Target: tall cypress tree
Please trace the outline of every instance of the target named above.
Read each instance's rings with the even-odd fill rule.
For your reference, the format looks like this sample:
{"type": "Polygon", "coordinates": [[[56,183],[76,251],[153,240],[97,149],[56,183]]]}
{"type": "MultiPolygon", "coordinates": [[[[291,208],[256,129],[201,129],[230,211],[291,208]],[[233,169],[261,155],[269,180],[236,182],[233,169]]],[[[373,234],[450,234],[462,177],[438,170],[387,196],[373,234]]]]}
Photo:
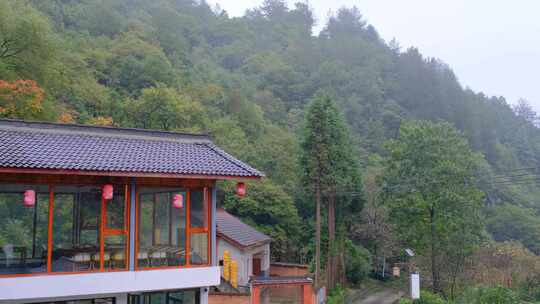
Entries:
{"type": "Polygon", "coordinates": [[[351,201],[350,196],[339,195],[352,192],[356,194],[361,191],[361,182],[358,164],[346,124],[340,112],[330,97],[325,94],[318,94],[309,105],[306,112],[302,137],[300,162],[303,169],[302,179],[306,192],[313,195],[316,205],[316,253],[315,257],[316,263],[315,279],[316,286],[320,286],[321,234],[321,204],[324,198],[328,205],[328,260],[326,272],[327,276],[327,285],[329,289],[335,287],[338,272],[337,265],[338,260],[335,255],[336,202],[339,210],[348,207],[351,201]]]}

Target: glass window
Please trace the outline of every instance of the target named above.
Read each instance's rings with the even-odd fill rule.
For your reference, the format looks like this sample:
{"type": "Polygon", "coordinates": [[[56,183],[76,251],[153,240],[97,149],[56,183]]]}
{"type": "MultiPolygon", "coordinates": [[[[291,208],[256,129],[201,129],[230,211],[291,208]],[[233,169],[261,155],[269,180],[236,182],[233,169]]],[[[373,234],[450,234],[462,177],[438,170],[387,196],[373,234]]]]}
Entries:
{"type": "Polygon", "coordinates": [[[49,195],[48,185],[26,185],[0,184],[0,214],[3,218],[0,222],[0,274],[18,274],[46,272],[48,225],[49,195]],[[33,206],[23,204],[26,190],[33,190],[35,194],[35,200],[33,206]]]}
{"type": "Polygon", "coordinates": [[[192,265],[204,265],[208,264],[208,233],[202,232],[201,233],[197,232],[192,232],[190,241],[191,251],[190,260],[192,265]]]}
{"type": "Polygon", "coordinates": [[[39,304],[114,304],[116,303],[115,298],[98,298],[97,299],[93,299],[73,300],[59,301],[36,303],[39,304]]]}
{"type": "Polygon", "coordinates": [[[115,187],[115,191],[113,195],[113,199],[107,202],[106,213],[106,223],[107,229],[125,229],[125,207],[126,207],[124,194],[123,191],[123,187],[119,186],[115,187]]]}
{"type": "Polygon", "coordinates": [[[101,210],[101,190],[99,187],[87,186],[54,186],[53,228],[52,272],[61,272],[99,270],[100,266],[100,245],[99,238],[101,210]]]}
{"type": "Polygon", "coordinates": [[[186,196],[186,192],[181,189],[167,188],[141,188],[138,193],[139,196],[138,201],[139,206],[138,223],[139,226],[137,262],[139,267],[154,267],[177,266],[185,265],[185,247],[186,223],[185,212],[186,206],[185,201],[180,208],[173,206],[173,196],[180,194],[185,200],[186,196]]]}
{"type": "Polygon", "coordinates": [[[128,228],[126,225],[127,223],[125,219],[126,215],[126,207],[125,186],[115,184],[114,189],[113,199],[105,203],[106,210],[105,215],[106,220],[104,230],[104,266],[105,270],[120,269],[127,269],[127,252],[126,248],[128,228]]]}
{"type": "Polygon", "coordinates": [[[127,258],[125,249],[126,239],[126,235],[109,235],[105,236],[104,249],[104,257],[106,271],[108,269],[124,269],[127,267],[126,262],[127,258]]]}
{"type": "Polygon", "coordinates": [[[209,223],[208,225],[209,217],[208,209],[209,203],[208,194],[209,192],[205,190],[190,190],[190,224],[191,228],[190,245],[190,263],[193,265],[203,265],[208,264],[209,230],[209,223]]]}
{"type": "Polygon", "coordinates": [[[102,192],[101,187],[95,186],[57,186],[53,187],[54,197],[53,220],[53,235],[52,262],[51,267],[53,272],[99,271],[103,266],[103,270],[126,269],[126,236],[127,230],[125,226],[125,203],[124,188],[120,185],[115,185],[113,199],[105,202],[103,211],[102,192]],[[102,236],[104,241],[103,254],[101,252],[101,240],[102,236]],[[106,219],[102,227],[102,216],[106,219]]]}
{"type": "Polygon", "coordinates": [[[200,304],[200,290],[178,290],[176,291],[158,292],[144,293],[140,295],[129,295],[128,300],[128,304],[200,304]]]}
{"type": "Polygon", "coordinates": [[[205,198],[204,190],[190,190],[190,223],[192,228],[197,227],[205,228],[208,227],[208,213],[207,206],[205,198]]]}

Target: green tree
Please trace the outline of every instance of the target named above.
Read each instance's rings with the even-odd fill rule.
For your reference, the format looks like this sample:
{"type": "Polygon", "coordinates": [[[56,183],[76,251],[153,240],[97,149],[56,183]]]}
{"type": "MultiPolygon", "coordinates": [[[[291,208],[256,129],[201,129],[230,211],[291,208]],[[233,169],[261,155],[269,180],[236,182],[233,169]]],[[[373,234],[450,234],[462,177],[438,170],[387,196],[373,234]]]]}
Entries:
{"type": "MultiPolygon", "coordinates": [[[[383,142],[396,137],[403,119],[443,120],[453,124],[468,140],[473,150],[485,155],[485,173],[479,173],[477,184],[486,194],[486,204],[506,204],[528,209],[526,218],[513,211],[505,217],[498,212],[487,212],[489,227],[495,239],[518,238],[534,251],[540,246],[532,228],[524,227],[540,210],[537,198],[540,192],[536,179],[539,171],[522,169],[540,167],[540,135],[535,114],[525,100],[513,108],[503,97],[491,97],[462,87],[450,66],[438,59],[426,58],[417,49],[401,50],[396,42],[385,43],[361,15],[361,8],[343,8],[330,17],[319,35],[313,35],[314,15],[307,3],[298,3],[289,8],[284,0],[267,0],[241,17],[230,18],[224,10],[210,7],[205,1],[173,0],[142,1],[138,0],[1,0],[0,8],[0,79],[10,83],[21,79],[34,80],[45,93],[40,108],[24,103],[16,103],[24,115],[8,113],[6,99],[0,101],[4,116],[68,122],[107,124],[119,126],[201,131],[209,129],[218,144],[267,173],[267,178],[294,199],[301,217],[303,253],[312,247],[311,233],[314,210],[311,206],[312,198],[295,193],[302,170],[298,165],[300,122],[307,105],[318,90],[330,92],[334,101],[343,112],[354,140],[350,147],[358,152],[363,164],[374,154],[383,154],[383,142]],[[142,98],[142,90],[159,87],[160,82],[172,93],[147,94],[142,98]]],[[[352,222],[352,212],[337,207],[336,219],[352,222]]],[[[367,216],[379,214],[379,206],[369,197],[367,216]]],[[[365,248],[375,248],[363,238],[349,231],[348,237],[362,241],[365,248]]],[[[348,203],[352,198],[337,195],[338,205],[359,206],[348,203]]],[[[337,226],[338,234],[348,231],[337,226]]],[[[377,234],[370,238],[381,241],[377,234]]]]}
{"type": "Polygon", "coordinates": [[[47,76],[52,76],[52,70],[56,62],[57,38],[53,32],[47,19],[36,10],[24,1],[13,1],[8,0],[0,2],[0,79],[10,80],[23,79],[31,79],[37,81],[41,85],[49,81],[47,76]]]}
{"type": "Polygon", "coordinates": [[[249,224],[261,230],[272,238],[272,260],[280,261],[289,260],[299,251],[298,236],[299,235],[300,219],[298,213],[291,196],[286,193],[283,189],[269,180],[264,180],[260,182],[252,183],[247,184],[248,190],[247,195],[243,198],[239,198],[235,193],[232,182],[224,186],[225,195],[223,201],[223,207],[230,212],[240,217],[249,224]]]}
{"type": "Polygon", "coordinates": [[[457,302],[459,304],[516,304],[523,303],[515,293],[511,289],[500,286],[494,287],[486,287],[472,288],[466,291],[460,298],[457,302]]]}
{"type": "Polygon", "coordinates": [[[207,122],[202,105],[198,102],[183,94],[177,90],[163,86],[149,88],[143,89],[141,95],[138,99],[128,99],[125,105],[126,110],[129,114],[130,123],[137,127],[154,129],[194,131],[205,129],[207,122]]]}
{"type": "MultiPolygon", "coordinates": [[[[336,197],[341,197],[340,209],[345,209],[345,202],[349,198],[340,194],[351,192],[359,193],[361,189],[359,168],[347,127],[342,116],[337,107],[329,96],[325,94],[318,94],[307,108],[302,135],[300,161],[303,172],[302,178],[305,189],[309,196],[315,198],[316,208],[316,285],[320,284],[320,261],[321,253],[320,249],[321,227],[321,204],[323,197],[327,199],[328,209],[328,248],[327,284],[329,289],[336,287],[337,261],[335,254],[336,247],[334,243],[335,235],[336,197]]],[[[353,203],[359,203],[358,199],[354,199],[353,203]]]]}
{"type": "Polygon", "coordinates": [[[537,254],[540,254],[540,219],[534,210],[522,208],[521,207],[509,204],[504,204],[491,207],[486,210],[487,218],[486,222],[487,226],[487,230],[491,233],[496,241],[501,241],[518,240],[530,250],[537,254]]]}
{"type": "Polygon", "coordinates": [[[103,67],[102,78],[100,81],[116,88],[127,95],[137,96],[142,89],[154,86],[160,83],[171,85],[175,83],[175,73],[168,59],[164,54],[162,49],[145,41],[138,37],[136,33],[128,32],[121,37],[113,44],[111,50],[112,54],[108,54],[108,59],[103,67]]]}
{"type": "Polygon", "coordinates": [[[433,123],[425,121],[409,121],[402,124],[398,138],[388,143],[387,148],[389,153],[386,163],[384,182],[384,200],[390,211],[390,218],[395,224],[403,243],[411,247],[428,258],[434,292],[443,293],[443,282],[451,281],[463,266],[465,258],[479,242],[482,236],[483,224],[481,213],[483,193],[476,187],[474,174],[481,157],[472,151],[464,137],[448,123],[433,123]]]}

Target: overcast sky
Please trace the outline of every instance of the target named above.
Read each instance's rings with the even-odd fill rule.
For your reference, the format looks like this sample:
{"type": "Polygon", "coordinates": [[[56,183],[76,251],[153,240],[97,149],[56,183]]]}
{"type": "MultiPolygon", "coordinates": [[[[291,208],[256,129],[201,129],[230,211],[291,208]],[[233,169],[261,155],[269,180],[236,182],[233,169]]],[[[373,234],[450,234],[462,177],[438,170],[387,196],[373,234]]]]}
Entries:
{"type": "MultiPolygon", "coordinates": [[[[540,109],[540,1],[535,0],[356,0],[310,0],[309,4],[313,9],[318,20],[317,32],[326,22],[328,13],[344,6],[357,6],[366,20],[375,27],[383,38],[388,41],[395,37],[403,48],[416,45],[425,56],[440,58],[452,67],[462,84],[476,91],[481,91],[489,95],[504,96],[511,104],[519,98],[524,98],[530,101],[539,113],[540,109]]],[[[208,0],[209,3],[217,3],[232,16],[242,16],[246,9],[260,5],[263,0],[208,0]]],[[[288,0],[289,6],[293,7],[294,0],[288,0]]]]}

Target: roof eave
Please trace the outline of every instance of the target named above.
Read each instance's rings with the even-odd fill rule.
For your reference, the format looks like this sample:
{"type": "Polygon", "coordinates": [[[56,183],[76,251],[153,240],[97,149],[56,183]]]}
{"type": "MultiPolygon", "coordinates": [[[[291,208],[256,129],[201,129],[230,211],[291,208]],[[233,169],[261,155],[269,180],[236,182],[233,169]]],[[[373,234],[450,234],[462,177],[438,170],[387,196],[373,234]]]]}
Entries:
{"type": "Polygon", "coordinates": [[[256,242],[248,245],[244,245],[226,235],[221,232],[217,231],[217,236],[222,238],[228,242],[234,245],[238,248],[242,250],[250,249],[251,248],[260,246],[271,243],[271,239],[268,239],[261,241],[256,242]]]}
{"type": "Polygon", "coordinates": [[[200,179],[225,180],[236,180],[241,181],[246,180],[259,180],[263,178],[263,176],[248,176],[226,175],[187,174],[165,173],[139,172],[123,171],[98,171],[84,170],[62,169],[51,169],[31,168],[9,167],[0,167],[0,173],[14,173],[37,174],[71,175],[101,176],[132,177],[141,177],[164,178],[200,179]]]}

